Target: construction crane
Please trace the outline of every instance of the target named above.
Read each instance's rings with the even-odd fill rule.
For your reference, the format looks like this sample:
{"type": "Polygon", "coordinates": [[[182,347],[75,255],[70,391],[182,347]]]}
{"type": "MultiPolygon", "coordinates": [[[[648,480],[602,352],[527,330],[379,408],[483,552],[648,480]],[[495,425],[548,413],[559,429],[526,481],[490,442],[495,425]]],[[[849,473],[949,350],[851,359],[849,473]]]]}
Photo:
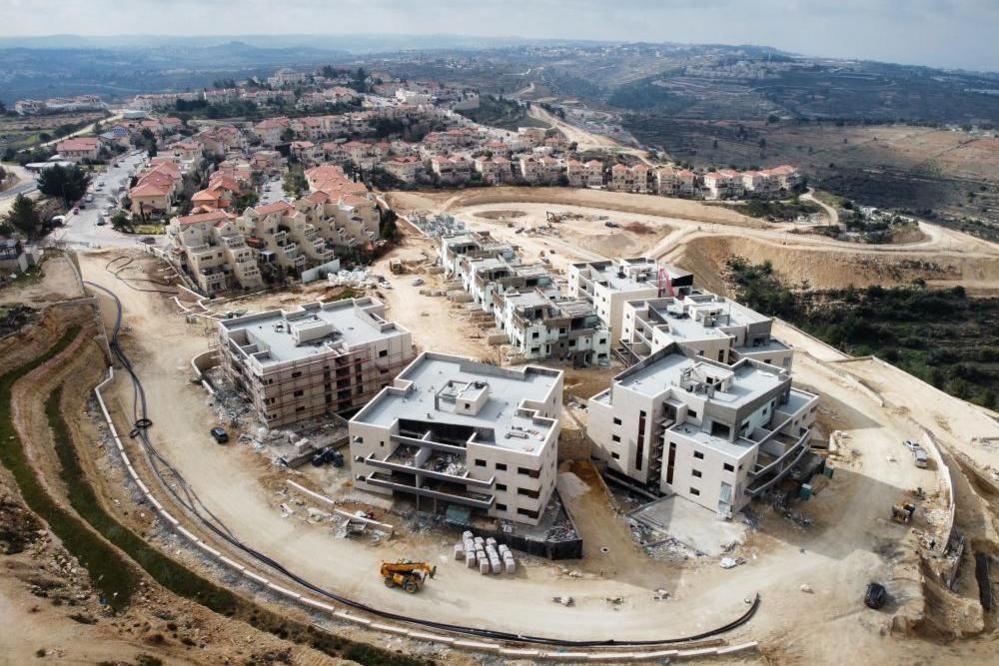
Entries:
{"type": "Polygon", "coordinates": [[[401,560],[394,563],[386,562],[382,563],[380,571],[386,586],[390,588],[400,587],[408,593],[414,594],[420,590],[428,578],[434,578],[436,571],[436,566],[431,567],[427,562],[414,562],[401,560]]]}

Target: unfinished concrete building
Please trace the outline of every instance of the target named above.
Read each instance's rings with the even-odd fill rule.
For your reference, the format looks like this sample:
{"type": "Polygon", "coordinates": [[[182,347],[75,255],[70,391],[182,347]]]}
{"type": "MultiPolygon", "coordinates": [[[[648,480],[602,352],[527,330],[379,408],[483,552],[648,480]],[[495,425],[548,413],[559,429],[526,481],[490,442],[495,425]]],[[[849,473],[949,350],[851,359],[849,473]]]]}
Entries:
{"type": "Polygon", "coordinates": [[[380,301],[368,297],[331,302],[310,304],[291,312],[276,310],[219,321],[217,354],[227,376],[237,388],[248,395],[261,422],[269,427],[281,427],[298,421],[358,408],[392,381],[397,372],[414,358],[415,351],[409,331],[383,318],[385,307],[380,301]]]}
{"type": "Polygon", "coordinates": [[[811,428],[815,420],[818,397],[792,387],[789,371],[746,358],[731,366],[712,360],[688,357],[674,343],[616,376],[609,389],[589,399],[587,432],[595,445],[595,455],[606,462],[609,473],[657,494],[675,494],[727,517],[787,478],[803,474],[809,461],[811,428]]]}
{"type": "Polygon", "coordinates": [[[528,291],[537,288],[547,289],[554,287],[555,282],[547,267],[542,264],[522,264],[518,260],[501,257],[467,258],[461,260],[460,270],[463,280],[464,289],[484,312],[493,312],[495,301],[494,296],[504,294],[510,291],[528,291]]]}
{"type": "Polygon", "coordinates": [[[456,277],[463,280],[462,263],[463,259],[473,259],[495,257],[502,257],[509,260],[515,260],[517,255],[515,251],[511,245],[493,239],[488,232],[469,232],[442,237],[438,248],[439,256],[446,277],[456,277]]]}
{"type": "Polygon", "coordinates": [[[529,291],[511,291],[494,295],[494,314],[497,325],[506,335],[509,342],[519,357],[526,360],[553,358],[573,363],[578,367],[609,364],[611,351],[610,332],[604,325],[590,303],[582,299],[563,299],[555,287],[543,288],[538,287],[529,291]]]}
{"type": "Polygon", "coordinates": [[[730,299],[703,291],[689,291],[681,296],[630,301],[624,305],[622,336],[619,343],[624,361],[634,362],[675,343],[690,355],[713,359],[726,364],[732,364],[746,357],[790,370],[793,356],[792,349],[772,336],[773,318],[768,317],[730,299]]]}
{"type": "Polygon", "coordinates": [[[483,311],[493,313],[497,330],[506,336],[516,362],[552,358],[571,362],[578,366],[609,365],[612,346],[610,332],[588,299],[562,296],[554,276],[543,264],[522,264],[513,246],[495,241],[488,233],[462,233],[442,237],[439,246],[439,258],[446,274],[459,282],[464,294],[457,290],[457,295],[473,302],[483,311]]]}
{"type": "Polygon", "coordinates": [[[612,344],[616,345],[622,336],[624,303],[638,299],[650,299],[685,293],[693,287],[693,276],[690,272],[679,270],[665,264],[661,265],[652,259],[638,257],[571,264],[568,274],[568,296],[575,298],[582,298],[593,304],[595,310],[612,334],[612,344]]]}
{"type": "Polygon", "coordinates": [[[449,507],[462,507],[470,513],[537,525],[554,489],[557,470],[557,451],[562,403],[563,376],[560,371],[532,366],[513,370],[480,363],[461,357],[424,352],[349,421],[351,465],[357,488],[413,499],[420,511],[443,512],[449,507]]]}

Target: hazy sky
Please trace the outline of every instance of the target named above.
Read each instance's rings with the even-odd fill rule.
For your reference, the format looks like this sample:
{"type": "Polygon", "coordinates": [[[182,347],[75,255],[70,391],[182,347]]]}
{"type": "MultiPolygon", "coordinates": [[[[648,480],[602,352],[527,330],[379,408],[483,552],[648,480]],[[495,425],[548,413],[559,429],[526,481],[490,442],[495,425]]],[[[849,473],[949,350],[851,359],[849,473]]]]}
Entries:
{"type": "Polygon", "coordinates": [[[0,0],[0,35],[43,35],[63,33],[90,35],[139,34],[320,34],[353,33],[445,34],[740,44],[759,44],[807,54],[979,69],[999,70],[999,0],[431,0],[0,0]]]}

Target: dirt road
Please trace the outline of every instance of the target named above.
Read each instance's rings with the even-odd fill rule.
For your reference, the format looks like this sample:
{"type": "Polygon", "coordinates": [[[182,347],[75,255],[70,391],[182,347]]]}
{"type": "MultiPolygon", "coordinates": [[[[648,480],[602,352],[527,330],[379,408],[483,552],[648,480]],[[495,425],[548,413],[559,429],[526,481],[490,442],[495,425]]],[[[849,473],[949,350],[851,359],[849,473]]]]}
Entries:
{"type": "MultiPolygon", "coordinates": [[[[912,431],[898,429],[873,401],[866,400],[819,361],[803,361],[803,381],[823,392],[823,404],[838,428],[850,432],[855,446],[864,452],[861,460],[827,493],[820,494],[806,510],[823,517],[812,530],[800,534],[778,519],[746,547],[747,565],[727,572],[708,562],[694,561],[649,578],[611,573],[623,569],[611,551],[604,575],[592,572],[580,579],[566,577],[552,564],[532,561],[513,578],[483,577],[449,561],[450,542],[415,534],[378,547],[336,538],[323,529],[284,518],[260,478],[276,473],[254,454],[238,446],[222,447],[212,444],[206,433],[214,421],[201,390],[189,382],[185,366],[190,356],[206,349],[200,328],[187,325],[163,296],[128,289],[103,270],[108,256],[88,256],[81,261],[86,277],[112,289],[122,297],[130,332],[125,342],[133,354],[150,399],[154,442],[182,472],[205,504],[239,537],[317,583],[388,609],[443,620],[561,636],[651,637],[696,631],[728,620],[740,613],[743,598],[762,590],[767,599],[777,599],[740,635],[764,638],[782,630],[792,618],[808,615],[815,621],[857,614],[863,580],[888,567],[872,550],[876,542],[870,526],[879,522],[884,502],[915,483],[910,468],[881,463],[912,431]],[[375,573],[378,560],[398,557],[424,558],[439,563],[439,577],[417,598],[386,590],[375,573]],[[667,583],[674,597],[665,605],[652,599],[652,590],[667,583]],[[551,596],[575,596],[576,606],[568,609],[550,602],[551,596]],[[805,582],[820,592],[813,596],[793,592],[805,582]],[[611,606],[605,598],[624,597],[621,606],[611,606]]],[[[118,383],[116,410],[121,411],[131,401],[131,388],[118,383]]],[[[433,337],[416,340],[426,348],[435,348],[433,337]]],[[[932,486],[932,476],[919,480],[925,488],[932,486]]]]}

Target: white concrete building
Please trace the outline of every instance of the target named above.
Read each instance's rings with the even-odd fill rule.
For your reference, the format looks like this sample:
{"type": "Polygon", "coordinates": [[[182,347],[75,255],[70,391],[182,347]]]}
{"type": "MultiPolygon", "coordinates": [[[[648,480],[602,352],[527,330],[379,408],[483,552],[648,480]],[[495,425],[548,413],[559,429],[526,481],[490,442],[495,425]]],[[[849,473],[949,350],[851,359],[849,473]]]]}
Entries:
{"type": "Polygon", "coordinates": [[[745,357],[788,370],[792,367],[793,349],[771,336],[774,320],[730,299],[701,291],[688,291],[672,297],[634,300],[624,304],[620,345],[630,356],[629,361],[637,361],[673,344],[678,344],[688,355],[708,358],[726,364],[733,364],[745,357]]]}
{"type": "Polygon", "coordinates": [[[414,358],[415,351],[410,332],[397,324],[384,320],[384,306],[377,298],[364,298],[308,304],[295,311],[276,310],[218,321],[220,362],[230,380],[249,397],[261,422],[272,428],[361,406],[392,381],[397,372],[414,358]]]}
{"type": "Polygon", "coordinates": [[[457,504],[475,513],[517,522],[537,524],[554,489],[557,470],[557,451],[562,403],[563,375],[560,371],[534,366],[513,370],[473,361],[460,357],[424,352],[396,377],[394,384],[384,389],[349,421],[350,451],[356,488],[414,499],[418,509],[439,513],[457,504]]]}
{"type": "Polygon", "coordinates": [[[502,330],[519,358],[525,360],[553,358],[574,363],[578,366],[600,365],[605,366],[610,363],[611,333],[602,322],[590,303],[582,299],[563,298],[556,287],[538,288],[522,292],[516,290],[494,295],[494,314],[498,328],[502,330]]]}
{"type": "Polygon", "coordinates": [[[622,336],[624,303],[638,299],[655,299],[667,293],[676,293],[689,290],[693,284],[693,274],[665,265],[659,265],[655,260],[641,257],[603,261],[574,263],[569,267],[568,280],[568,296],[575,298],[582,298],[593,304],[595,310],[605,325],[612,332],[612,344],[616,345],[622,336]]]}
{"type": "Polygon", "coordinates": [[[790,372],[746,358],[732,366],[686,355],[675,345],[663,349],[615,377],[609,389],[589,399],[587,432],[595,445],[594,454],[606,462],[609,471],[657,493],[675,494],[728,517],[784,479],[798,475],[796,466],[806,459],[818,401],[817,396],[792,388],[790,372]]]}

